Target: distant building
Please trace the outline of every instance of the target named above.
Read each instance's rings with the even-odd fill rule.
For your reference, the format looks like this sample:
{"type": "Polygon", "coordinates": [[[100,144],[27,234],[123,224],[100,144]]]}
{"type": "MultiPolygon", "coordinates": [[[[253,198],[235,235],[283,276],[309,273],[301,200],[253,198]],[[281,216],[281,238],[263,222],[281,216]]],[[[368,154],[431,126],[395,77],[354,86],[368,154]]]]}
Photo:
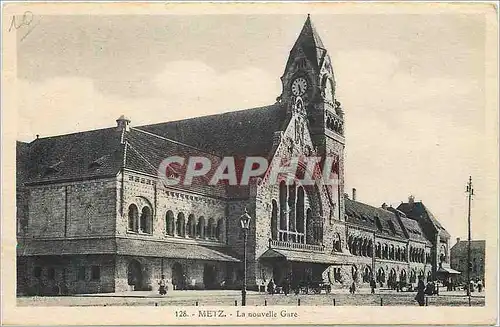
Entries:
{"type": "MultiPolygon", "coordinates": [[[[485,240],[473,240],[471,243],[471,271],[470,276],[471,280],[479,279],[484,281],[485,275],[485,240]]],[[[451,268],[462,272],[458,280],[462,282],[466,280],[467,276],[467,263],[468,241],[457,238],[457,241],[451,249],[451,268]]]]}

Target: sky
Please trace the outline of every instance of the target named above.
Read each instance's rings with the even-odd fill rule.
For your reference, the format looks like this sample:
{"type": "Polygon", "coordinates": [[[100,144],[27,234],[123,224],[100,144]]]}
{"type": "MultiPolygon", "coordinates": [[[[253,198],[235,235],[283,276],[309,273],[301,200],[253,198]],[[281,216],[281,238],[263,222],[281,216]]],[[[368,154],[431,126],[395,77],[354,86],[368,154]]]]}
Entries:
{"type": "MultiPolygon", "coordinates": [[[[396,206],[410,195],[423,202],[443,224],[454,238],[467,236],[467,195],[464,190],[470,174],[473,179],[475,194],[472,206],[472,237],[484,240],[488,231],[487,221],[497,218],[497,163],[496,130],[492,130],[486,108],[485,77],[485,20],[483,14],[373,14],[311,15],[312,21],[330,55],[337,84],[336,95],[345,110],[346,162],[345,169],[346,193],[355,187],[359,201],[379,207],[383,202],[396,206]]],[[[124,113],[137,126],[272,104],[281,92],[281,77],[290,51],[307,17],[306,13],[289,15],[112,15],[33,16],[36,26],[24,39],[18,32],[17,72],[18,108],[17,139],[30,142],[38,134],[42,137],[115,126],[115,120],[124,113]]]]}

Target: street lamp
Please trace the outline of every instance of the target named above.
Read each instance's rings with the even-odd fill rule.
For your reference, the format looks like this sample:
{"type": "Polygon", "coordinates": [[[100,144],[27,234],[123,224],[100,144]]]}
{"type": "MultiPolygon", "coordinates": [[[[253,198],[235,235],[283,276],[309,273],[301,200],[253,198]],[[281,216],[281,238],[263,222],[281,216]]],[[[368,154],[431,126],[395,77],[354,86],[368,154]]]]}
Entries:
{"type": "Polygon", "coordinates": [[[246,299],[247,277],[247,237],[250,224],[251,217],[248,213],[246,207],[244,213],[240,218],[240,224],[244,234],[244,276],[242,290],[242,306],[246,306],[246,299]]]}

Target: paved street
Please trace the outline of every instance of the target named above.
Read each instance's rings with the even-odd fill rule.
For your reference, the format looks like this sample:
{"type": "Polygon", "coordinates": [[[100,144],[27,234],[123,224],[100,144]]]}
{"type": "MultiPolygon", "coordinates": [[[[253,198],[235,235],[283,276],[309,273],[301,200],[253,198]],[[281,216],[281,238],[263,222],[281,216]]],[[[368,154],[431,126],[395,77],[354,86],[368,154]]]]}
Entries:
{"type": "MultiPolygon", "coordinates": [[[[139,292],[113,293],[55,297],[18,297],[18,306],[124,306],[128,305],[137,306],[162,306],[166,305],[193,306],[213,305],[234,306],[236,300],[239,306],[242,294],[238,291],[226,290],[222,291],[173,291],[162,297],[152,292],[139,292]]],[[[402,293],[386,290],[379,291],[375,294],[369,294],[369,290],[363,290],[353,296],[345,291],[337,291],[331,294],[309,295],[271,295],[255,292],[247,292],[247,305],[252,306],[277,305],[298,305],[299,301],[301,306],[314,305],[333,305],[335,299],[335,306],[381,306],[418,306],[414,299],[415,293],[402,293]]],[[[441,292],[439,296],[428,297],[428,306],[468,306],[468,301],[463,292],[441,292]]],[[[472,306],[484,306],[485,302],[484,293],[480,295],[477,293],[472,296],[471,302],[472,306]]]]}

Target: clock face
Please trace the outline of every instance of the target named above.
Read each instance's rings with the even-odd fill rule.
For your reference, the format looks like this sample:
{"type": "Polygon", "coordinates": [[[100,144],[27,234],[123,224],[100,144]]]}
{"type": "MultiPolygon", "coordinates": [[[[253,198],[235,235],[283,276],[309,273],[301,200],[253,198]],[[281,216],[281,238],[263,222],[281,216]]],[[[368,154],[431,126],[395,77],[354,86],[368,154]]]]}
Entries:
{"type": "Polygon", "coordinates": [[[307,82],[305,78],[301,77],[299,77],[292,82],[292,91],[293,95],[297,96],[301,96],[305,94],[307,90],[307,82]]]}

